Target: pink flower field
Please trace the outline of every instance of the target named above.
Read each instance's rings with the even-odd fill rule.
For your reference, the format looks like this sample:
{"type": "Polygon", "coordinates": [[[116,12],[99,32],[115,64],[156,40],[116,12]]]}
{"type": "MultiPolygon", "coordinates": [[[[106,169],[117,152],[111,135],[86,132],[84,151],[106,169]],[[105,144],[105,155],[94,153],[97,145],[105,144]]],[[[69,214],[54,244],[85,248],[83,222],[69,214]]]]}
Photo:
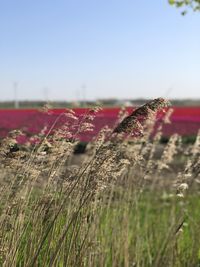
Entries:
{"type": "MultiPolygon", "coordinates": [[[[34,135],[40,133],[43,128],[46,128],[46,132],[51,128],[53,124],[57,128],[67,122],[73,124],[73,131],[75,131],[84,116],[88,111],[88,109],[78,108],[73,109],[75,115],[79,119],[75,121],[71,118],[64,115],[65,111],[64,109],[55,109],[51,110],[47,113],[45,113],[35,109],[29,109],[9,110],[5,109],[0,111],[0,138],[4,137],[12,130],[16,129],[20,129],[25,134],[26,138],[34,135]]],[[[171,124],[163,124],[163,136],[167,137],[175,133],[177,133],[183,136],[193,136],[197,134],[197,132],[200,127],[200,107],[173,107],[174,110],[171,116],[171,124]]],[[[104,108],[96,113],[93,123],[94,127],[93,131],[89,131],[83,132],[78,136],[81,139],[79,140],[88,142],[95,136],[96,136],[102,127],[106,126],[113,127],[116,123],[120,109],[118,108],[104,108]]],[[[161,121],[161,116],[158,116],[157,121],[158,125],[161,121]]],[[[132,110],[132,108],[127,108],[126,112],[130,113],[132,110]]]]}

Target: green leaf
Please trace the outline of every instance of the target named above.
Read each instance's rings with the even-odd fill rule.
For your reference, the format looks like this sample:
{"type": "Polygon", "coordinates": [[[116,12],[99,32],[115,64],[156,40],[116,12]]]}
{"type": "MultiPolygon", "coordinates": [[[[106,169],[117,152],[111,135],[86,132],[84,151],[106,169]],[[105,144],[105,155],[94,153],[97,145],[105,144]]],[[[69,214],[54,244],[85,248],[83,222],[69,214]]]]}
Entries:
{"type": "Polygon", "coordinates": [[[168,0],[168,1],[170,5],[174,5],[175,4],[175,0],[168,0]]]}

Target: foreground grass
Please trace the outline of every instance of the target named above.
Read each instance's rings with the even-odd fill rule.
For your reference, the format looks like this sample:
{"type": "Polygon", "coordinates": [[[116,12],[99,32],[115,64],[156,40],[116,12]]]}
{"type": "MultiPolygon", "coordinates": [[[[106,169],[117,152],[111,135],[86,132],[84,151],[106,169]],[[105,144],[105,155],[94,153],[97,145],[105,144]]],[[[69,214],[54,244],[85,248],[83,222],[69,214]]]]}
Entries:
{"type": "MultiPolygon", "coordinates": [[[[134,203],[121,201],[114,202],[106,211],[106,213],[102,212],[100,227],[98,234],[104,257],[104,264],[101,266],[198,266],[200,262],[199,254],[200,250],[199,232],[200,214],[199,216],[200,201],[198,195],[190,195],[184,202],[175,200],[171,195],[167,196],[166,192],[161,193],[145,192],[138,201],[134,203]]],[[[96,266],[100,265],[97,262],[96,266]]]]}
{"type": "MultiPolygon", "coordinates": [[[[174,134],[164,146],[160,147],[161,130],[152,138],[152,132],[154,121],[149,121],[150,116],[165,105],[165,99],[156,99],[137,109],[114,129],[104,129],[95,142],[91,144],[83,161],[74,166],[73,161],[73,152],[76,146],[76,135],[72,138],[72,133],[68,133],[70,139],[65,138],[72,121],[50,134],[44,131],[37,136],[35,145],[28,144],[20,149],[16,141],[18,132],[14,132],[1,143],[0,154],[1,165],[0,186],[0,266],[9,267],[13,266],[22,267],[46,266],[53,267],[83,267],[119,267],[123,266],[158,267],[169,267],[200,266],[200,201],[199,197],[200,153],[200,133],[197,137],[193,145],[187,147],[183,146],[181,139],[178,135],[174,134]],[[135,138],[126,139],[132,132],[136,134],[135,138]],[[148,122],[144,128],[144,122],[148,116],[148,122]]],[[[83,118],[81,125],[77,125],[77,119],[71,110],[64,115],[74,121],[74,126],[78,127],[77,133],[91,130],[94,110],[83,118]]]]}
{"type": "MultiPolygon", "coordinates": [[[[200,241],[199,237],[200,233],[200,199],[197,192],[189,194],[185,199],[180,199],[165,191],[153,191],[146,190],[141,194],[123,187],[114,187],[107,194],[97,199],[90,205],[83,209],[79,216],[75,219],[70,227],[63,243],[59,245],[59,236],[62,233],[66,223],[68,214],[72,212],[72,206],[67,204],[64,210],[60,215],[45,242],[37,260],[37,266],[51,266],[52,255],[54,254],[57,246],[59,246],[59,254],[52,266],[146,266],[175,266],[179,267],[188,266],[200,266],[200,241]]],[[[38,215],[34,214],[29,210],[24,224],[25,228],[23,235],[17,250],[13,266],[30,266],[41,237],[46,230],[51,220],[52,214],[46,214],[46,218],[42,215],[40,220],[38,215]],[[37,222],[35,222],[34,216],[36,216],[37,222]]],[[[7,229],[6,235],[9,239],[13,232],[7,229]]],[[[56,212],[56,205],[53,211],[56,212]]]]}

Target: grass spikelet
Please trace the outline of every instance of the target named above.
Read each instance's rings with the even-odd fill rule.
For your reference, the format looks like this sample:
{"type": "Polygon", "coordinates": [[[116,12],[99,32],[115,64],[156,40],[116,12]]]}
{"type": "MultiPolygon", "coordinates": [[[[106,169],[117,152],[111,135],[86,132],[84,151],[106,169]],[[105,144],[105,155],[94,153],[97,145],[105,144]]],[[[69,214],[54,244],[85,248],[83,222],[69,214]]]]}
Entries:
{"type": "Polygon", "coordinates": [[[129,134],[136,128],[137,128],[138,123],[140,125],[146,121],[151,114],[156,112],[168,106],[169,104],[169,102],[162,98],[157,98],[159,99],[155,99],[144,105],[140,107],[135,110],[128,116],[115,128],[113,132],[118,134],[120,133],[124,133],[129,134]]]}

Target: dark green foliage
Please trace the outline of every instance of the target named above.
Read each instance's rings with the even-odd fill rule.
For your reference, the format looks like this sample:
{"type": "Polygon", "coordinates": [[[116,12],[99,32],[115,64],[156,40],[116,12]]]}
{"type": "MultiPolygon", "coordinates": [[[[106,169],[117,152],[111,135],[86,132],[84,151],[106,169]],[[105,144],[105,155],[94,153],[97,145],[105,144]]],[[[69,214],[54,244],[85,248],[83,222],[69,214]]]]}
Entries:
{"type": "MultiPolygon", "coordinates": [[[[178,8],[190,8],[194,11],[200,11],[200,0],[168,0],[169,4],[176,6],[178,8]]],[[[182,13],[182,15],[185,15],[187,11],[185,10],[183,10],[182,13]]]]}

